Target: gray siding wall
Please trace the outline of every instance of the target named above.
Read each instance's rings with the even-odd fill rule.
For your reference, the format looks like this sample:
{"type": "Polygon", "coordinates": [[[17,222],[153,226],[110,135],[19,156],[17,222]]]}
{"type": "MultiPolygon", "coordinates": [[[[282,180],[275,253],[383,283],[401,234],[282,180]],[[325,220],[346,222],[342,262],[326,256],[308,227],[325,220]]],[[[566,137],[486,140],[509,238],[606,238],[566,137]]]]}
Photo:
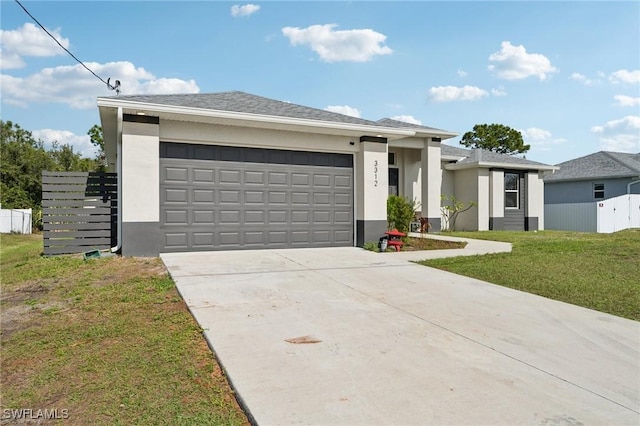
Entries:
{"type": "Polygon", "coordinates": [[[597,232],[597,202],[589,202],[587,203],[575,203],[545,204],[545,229],[550,230],[559,230],[583,232],[597,232]]]}
{"type": "Polygon", "coordinates": [[[517,171],[505,170],[505,173],[517,173],[520,175],[519,182],[519,209],[505,208],[503,225],[505,230],[518,231],[525,231],[525,222],[526,200],[527,200],[526,193],[527,191],[525,178],[523,173],[517,171]]]}
{"type": "MultiPolygon", "coordinates": [[[[621,179],[601,179],[580,181],[562,182],[545,182],[545,204],[580,203],[599,201],[593,197],[593,184],[598,183],[604,183],[605,187],[605,199],[616,197],[627,193],[627,184],[633,180],[629,178],[621,179]]],[[[631,187],[633,193],[640,194],[640,184],[636,184],[631,187]]]]}

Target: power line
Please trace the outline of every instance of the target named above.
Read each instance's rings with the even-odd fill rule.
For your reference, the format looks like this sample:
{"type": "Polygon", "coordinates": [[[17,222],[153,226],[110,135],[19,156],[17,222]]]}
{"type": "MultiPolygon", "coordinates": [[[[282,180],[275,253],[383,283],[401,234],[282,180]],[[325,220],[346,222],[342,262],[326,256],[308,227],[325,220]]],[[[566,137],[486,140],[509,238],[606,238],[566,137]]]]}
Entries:
{"type": "Polygon", "coordinates": [[[118,95],[120,91],[120,81],[115,79],[115,85],[110,85],[110,78],[106,81],[89,68],[72,53],[59,42],[57,38],[52,35],[26,8],[21,4],[19,0],[14,0],[35,23],[47,34],[66,52],[81,65],[92,74],[106,85],[111,90],[115,90],[118,95]]]}

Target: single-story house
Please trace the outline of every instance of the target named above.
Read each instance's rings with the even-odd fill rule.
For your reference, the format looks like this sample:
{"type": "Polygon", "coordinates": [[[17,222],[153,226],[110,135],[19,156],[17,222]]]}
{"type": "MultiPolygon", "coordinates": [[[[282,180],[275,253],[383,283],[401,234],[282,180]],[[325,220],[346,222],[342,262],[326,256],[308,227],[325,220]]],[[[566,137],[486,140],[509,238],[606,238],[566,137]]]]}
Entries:
{"type": "MultiPolygon", "coordinates": [[[[547,229],[594,232],[603,227],[602,221],[606,219],[602,209],[607,210],[610,204],[613,210],[622,211],[620,207],[606,202],[628,194],[640,194],[640,153],[635,154],[618,152],[601,151],[558,164],[559,170],[545,173],[544,179],[545,185],[545,208],[548,218],[548,224],[547,229]]],[[[627,214],[627,220],[632,216],[627,214]]]]}
{"type": "Polygon", "coordinates": [[[463,201],[475,201],[479,205],[459,218],[459,228],[471,230],[506,229],[543,229],[543,172],[554,167],[480,150],[463,150],[443,145],[441,141],[458,136],[452,132],[385,119],[376,122],[236,91],[210,94],[122,96],[97,98],[109,167],[119,175],[119,247],[124,255],[156,255],[161,252],[179,251],[309,247],[362,245],[369,241],[377,241],[386,229],[386,200],[391,192],[420,202],[422,217],[429,219],[433,232],[441,228],[441,193],[450,194],[463,201]]]}

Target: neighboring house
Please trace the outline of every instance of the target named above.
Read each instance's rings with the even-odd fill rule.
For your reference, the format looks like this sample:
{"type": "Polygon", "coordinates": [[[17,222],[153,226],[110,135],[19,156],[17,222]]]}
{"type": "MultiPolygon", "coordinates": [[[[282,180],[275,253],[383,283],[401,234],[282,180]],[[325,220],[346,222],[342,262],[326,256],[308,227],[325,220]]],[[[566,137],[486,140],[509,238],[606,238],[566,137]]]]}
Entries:
{"type": "Polygon", "coordinates": [[[119,245],[124,255],[156,255],[161,252],[363,245],[366,241],[377,241],[386,229],[386,200],[390,192],[419,200],[423,217],[428,218],[434,231],[441,230],[441,193],[449,193],[464,201],[477,201],[478,206],[460,217],[460,228],[473,229],[543,229],[543,209],[541,172],[552,167],[514,157],[499,155],[479,150],[460,150],[442,145],[441,141],[455,137],[456,133],[387,119],[376,122],[239,92],[208,94],[99,97],[98,102],[109,168],[119,175],[119,245]]]}
{"type": "MultiPolygon", "coordinates": [[[[619,206],[615,207],[607,200],[613,200],[627,194],[640,194],[640,153],[634,154],[617,152],[601,151],[589,155],[558,164],[559,170],[545,174],[545,210],[548,216],[547,229],[596,232],[610,232],[602,229],[622,229],[622,224],[612,228],[603,224],[609,205],[613,211],[620,213],[623,209],[619,206]]],[[[632,204],[625,210],[631,210],[626,216],[630,221],[634,216],[633,200],[638,199],[633,197],[632,204]]]]}

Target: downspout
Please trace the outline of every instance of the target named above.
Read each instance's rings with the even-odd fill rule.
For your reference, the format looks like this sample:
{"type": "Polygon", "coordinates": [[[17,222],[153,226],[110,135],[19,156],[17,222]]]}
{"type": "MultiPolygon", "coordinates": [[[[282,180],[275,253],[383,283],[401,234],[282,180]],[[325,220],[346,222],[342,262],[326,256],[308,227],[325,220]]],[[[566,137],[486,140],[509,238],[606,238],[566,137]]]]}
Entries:
{"type": "Polygon", "coordinates": [[[121,251],[122,241],[122,129],[123,115],[122,108],[118,106],[117,113],[117,131],[116,138],[117,150],[116,155],[117,191],[118,196],[117,213],[117,245],[111,248],[111,253],[116,253],[121,251]]]}

